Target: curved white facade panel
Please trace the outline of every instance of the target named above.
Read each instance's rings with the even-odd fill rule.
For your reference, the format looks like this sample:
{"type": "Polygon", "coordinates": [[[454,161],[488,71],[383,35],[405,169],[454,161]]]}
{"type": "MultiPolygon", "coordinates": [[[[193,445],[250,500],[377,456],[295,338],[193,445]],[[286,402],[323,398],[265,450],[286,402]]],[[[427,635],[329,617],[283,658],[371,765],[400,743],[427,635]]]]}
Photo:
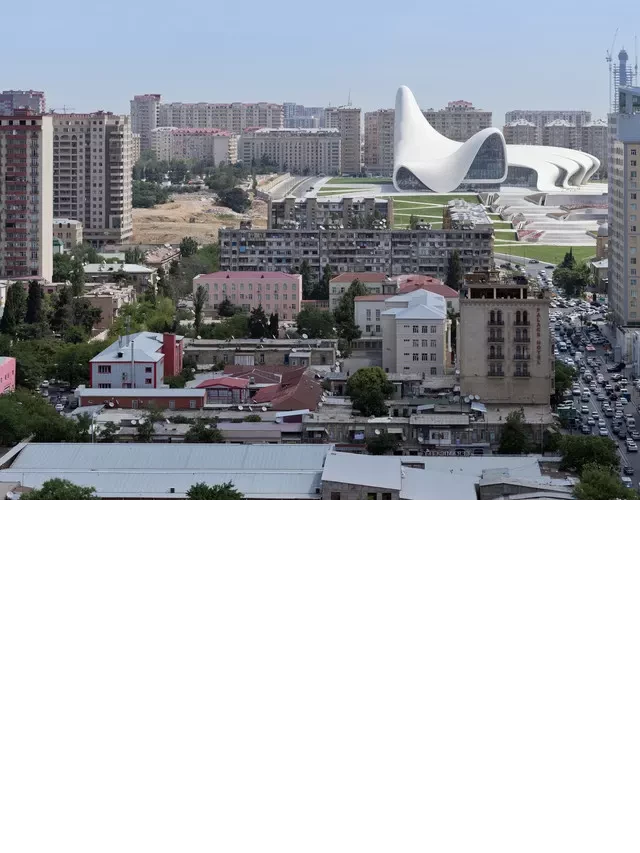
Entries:
{"type": "Polygon", "coordinates": [[[488,128],[480,131],[464,143],[453,141],[441,135],[428,122],[422,113],[411,91],[405,86],[400,86],[396,98],[394,167],[393,182],[397,191],[449,193],[464,185],[480,188],[484,185],[498,185],[512,180],[543,191],[579,186],[587,182],[600,166],[599,160],[590,154],[569,149],[530,145],[506,145],[500,129],[488,128]]]}

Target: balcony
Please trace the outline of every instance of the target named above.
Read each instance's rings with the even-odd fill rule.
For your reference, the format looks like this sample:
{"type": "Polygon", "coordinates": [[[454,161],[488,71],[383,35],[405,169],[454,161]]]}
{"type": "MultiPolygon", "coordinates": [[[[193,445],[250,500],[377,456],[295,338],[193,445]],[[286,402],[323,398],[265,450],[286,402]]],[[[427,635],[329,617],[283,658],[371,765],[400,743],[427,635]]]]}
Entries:
{"type": "Polygon", "coordinates": [[[490,343],[504,343],[505,339],[502,335],[498,335],[493,331],[486,340],[490,343]]]}
{"type": "Polygon", "coordinates": [[[487,358],[488,358],[489,361],[504,361],[505,357],[503,353],[500,353],[496,354],[488,354],[487,358]]]}
{"type": "Polygon", "coordinates": [[[528,327],[531,325],[529,320],[515,320],[514,322],[514,326],[519,327],[528,327]]]}
{"type": "Polygon", "coordinates": [[[531,344],[531,337],[527,334],[523,335],[516,335],[514,338],[514,343],[519,344],[531,344]]]}
{"type": "Polygon", "coordinates": [[[517,353],[513,355],[513,360],[516,361],[529,361],[532,359],[531,358],[530,354],[517,354],[517,353]]]}

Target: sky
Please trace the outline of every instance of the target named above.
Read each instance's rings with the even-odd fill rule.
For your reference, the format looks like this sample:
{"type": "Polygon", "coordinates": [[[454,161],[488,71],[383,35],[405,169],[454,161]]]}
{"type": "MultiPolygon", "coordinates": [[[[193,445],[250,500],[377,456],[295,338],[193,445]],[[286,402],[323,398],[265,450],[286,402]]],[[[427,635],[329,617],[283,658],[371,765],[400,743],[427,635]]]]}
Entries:
{"type": "Polygon", "coordinates": [[[636,5],[627,0],[597,5],[591,0],[535,0],[531,3],[458,1],[455,5],[428,0],[391,4],[377,0],[324,0],[320,3],[285,0],[269,3],[259,0],[222,4],[193,0],[183,6],[163,0],[113,0],[101,4],[68,0],[62,5],[46,0],[22,0],[3,9],[2,24],[5,35],[0,63],[0,89],[44,89],[49,108],[80,112],[102,109],[128,113],[130,98],[137,93],[161,93],[163,101],[293,101],[310,106],[341,105],[348,101],[367,110],[393,106],[398,85],[410,86],[422,108],[445,106],[449,100],[465,99],[494,113],[494,124],[501,127],[506,109],[589,109],[597,119],[606,115],[608,100],[608,73],[605,55],[619,26],[614,54],[624,45],[634,57],[634,31],[624,29],[624,21],[640,22],[636,5]]]}

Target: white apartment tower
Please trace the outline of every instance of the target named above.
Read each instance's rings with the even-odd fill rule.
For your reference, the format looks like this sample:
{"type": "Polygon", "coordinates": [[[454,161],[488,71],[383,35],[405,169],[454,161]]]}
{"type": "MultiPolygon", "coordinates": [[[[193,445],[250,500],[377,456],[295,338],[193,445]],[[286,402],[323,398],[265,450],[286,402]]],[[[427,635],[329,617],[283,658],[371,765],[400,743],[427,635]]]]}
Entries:
{"type": "Polygon", "coordinates": [[[141,151],[151,150],[152,144],[151,132],[159,125],[158,117],[161,94],[145,94],[143,95],[136,95],[130,102],[131,132],[140,135],[140,147],[141,151]]]}
{"type": "Polygon", "coordinates": [[[623,357],[629,357],[630,336],[625,329],[640,326],[640,304],[638,300],[638,271],[640,251],[640,233],[638,229],[638,210],[640,187],[640,88],[627,86],[619,88],[618,99],[619,105],[618,112],[609,115],[609,264],[608,268],[609,286],[609,303],[617,330],[617,341],[623,357]]]}
{"type": "Polygon", "coordinates": [[[53,195],[54,217],[79,220],[83,224],[84,239],[97,247],[110,243],[120,244],[129,242],[132,237],[132,143],[129,117],[101,111],[87,114],[57,114],[53,116],[53,150],[54,158],[53,195]]]}
{"type": "Polygon", "coordinates": [[[228,131],[236,135],[249,128],[270,128],[277,129],[283,127],[283,105],[268,102],[246,103],[235,102],[231,103],[184,103],[176,102],[159,105],[157,126],[164,126],[178,128],[214,128],[228,131]]]}
{"type": "Polygon", "coordinates": [[[40,278],[51,282],[53,270],[52,134],[52,116],[37,114],[27,109],[21,110],[16,108],[11,115],[0,115],[0,279],[40,278]]]}
{"type": "Polygon", "coordinates": [[[361,109],[348,106],[343,107],[329,108],[325,109],[325,125],[329,128],[337,128],[340,132],[342,146],[342,175],[360,175],[362,170],[362,144],[361,109]]]}

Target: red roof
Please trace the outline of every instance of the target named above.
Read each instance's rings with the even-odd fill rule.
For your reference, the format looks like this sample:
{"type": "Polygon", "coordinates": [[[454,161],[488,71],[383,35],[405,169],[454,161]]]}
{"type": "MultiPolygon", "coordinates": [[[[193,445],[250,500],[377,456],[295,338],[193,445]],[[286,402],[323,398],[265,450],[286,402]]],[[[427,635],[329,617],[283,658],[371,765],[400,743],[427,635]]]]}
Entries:
{"type": "Polygon", "coordinates": [[[351,273],[343,273],[331,279],[329,283],[351,283],[357,279],[362,282],[384,282],[388,280],[387,275],[383,273],[353,272],[351,273]]]}
{"type": "Polygon", "coordinates": [[[207,388],[218,387],[237,388],[244,389],[248,387],[249,383],[248,379],[239,378],[227,376],[220,377],[206,380],[199,384],[196,388],[207,388]]]}
{"type": "Polygon", "coordinates": [[[228,280],[237,280],[258,279],[275,280],[279,281],[286,280],[298,281],[300,278],[300,274],[295,274],[275,272],[263,272],[259,271],[252,271],[243,272],[233,271],[220,271],[212,273],[202,273],[197,276],[198,280],[217,281],[228,280]]]}
{"type": "Polygon", "coordinates": [[[459,293],[453,289],[445,285],[441,280],[428,276],[417,276],[398,276],[399,289],[398,293],[408,293],[420,289],[426,290],[450,300],[459,298],[459,293]]]}
{"type": "Polygon", "coordinates": [[[354,297],[354,301],[384,301],[396,294],[371,294],[369,295],[354,297]]]}

